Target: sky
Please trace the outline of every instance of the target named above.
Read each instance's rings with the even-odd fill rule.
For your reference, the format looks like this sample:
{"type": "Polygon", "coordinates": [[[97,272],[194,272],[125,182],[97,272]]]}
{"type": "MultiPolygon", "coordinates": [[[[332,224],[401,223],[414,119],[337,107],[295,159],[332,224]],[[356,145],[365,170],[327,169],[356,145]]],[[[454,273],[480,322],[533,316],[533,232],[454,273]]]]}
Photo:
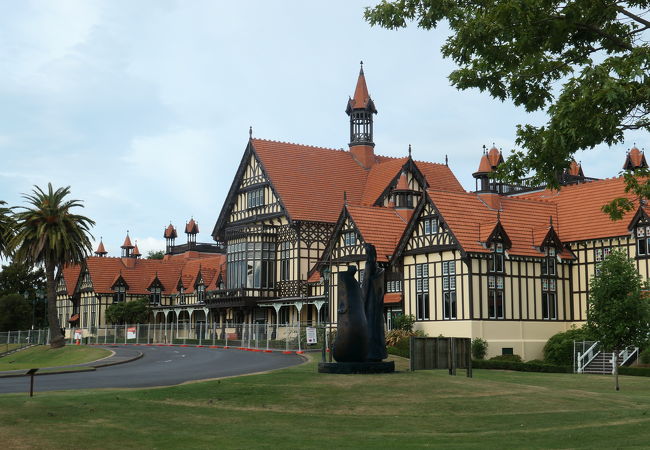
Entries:
{"type": "MultiPolygon", "coordinates": [[[[378,3],[372,0],[334,0],[327,2],[248,0],[237,1],[111,0],[27,0],[16,2],[1,0],[5,5],[0,16],[0,199],[14,206],[25,204],[21,196],[37,185],[71,186],[72,198],[83,200],[85,208],[79,212],[95,220],[94,241],[102,237],[110,256],[117,256],[127,231],[143,253],[164,249],[163,228],[171,222],[179,229],[178,243],[184,243],[183,226],[192,216],[200,226],[199,242],[212,242],[211,234],[253,127],[253,137],[333,148],[347,148],[349,125],[345,110],[348,97],[353,94],[361,59],[370,93],[379,112],[375,118],[374,133],[377,154],[405,157],[410,143],[414,159],[444,163],[447,154],[450,166],[467,191],[475,188],[472,174],[478,167],[483,145],[503,148],[505,154],[514,148],[516,123],[544,123],[543,113],[531,114],[475,90],[457,91],[446,78],[455,66],[438,51],[448,32],[444,29],[425,31],[415,27],[394,31],[369,26],[363,19],[364,7],[378,3]]],[[[640,148],[648,146],[648,133],[626,136],[626,142],[611,148],[603,146],[576,155],[587,177],[616,177],[633,142],[640,148]]]]}

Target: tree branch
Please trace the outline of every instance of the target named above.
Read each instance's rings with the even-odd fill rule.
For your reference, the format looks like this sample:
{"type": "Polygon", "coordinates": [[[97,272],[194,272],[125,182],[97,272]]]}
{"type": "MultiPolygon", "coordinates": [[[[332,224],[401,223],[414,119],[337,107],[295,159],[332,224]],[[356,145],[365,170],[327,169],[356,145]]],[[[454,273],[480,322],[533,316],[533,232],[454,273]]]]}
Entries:
{"type": "Polygon", "coordinates": [[[616,9],[624,15],[640,23],[645,25],[647,27],[645,28],[650,27],[650,21],[647,20],[625,9],[621,6],[617,6],[616,9]]]}

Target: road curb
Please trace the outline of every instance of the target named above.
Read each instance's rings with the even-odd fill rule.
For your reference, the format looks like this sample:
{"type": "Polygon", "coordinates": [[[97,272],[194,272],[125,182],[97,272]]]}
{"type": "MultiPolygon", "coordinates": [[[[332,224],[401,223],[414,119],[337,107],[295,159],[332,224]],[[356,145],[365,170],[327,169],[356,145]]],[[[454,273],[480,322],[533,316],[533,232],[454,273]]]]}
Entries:
{"type": "Polygon", "coordinates": [[[321,349],[305,350],[289,350],[273,349],[253,348],[218,345],[208,345],[204,344],[200,345],[196,344],[151,344],[129,343],[91,343],[84,345],[105,347],[112,346],[147,346],[170,347],[197,348],[218,349],[227,349],[245,351],[271,353],[292,354],[296,354],[300,355],[306,353],[321,352],[321,349]]]}

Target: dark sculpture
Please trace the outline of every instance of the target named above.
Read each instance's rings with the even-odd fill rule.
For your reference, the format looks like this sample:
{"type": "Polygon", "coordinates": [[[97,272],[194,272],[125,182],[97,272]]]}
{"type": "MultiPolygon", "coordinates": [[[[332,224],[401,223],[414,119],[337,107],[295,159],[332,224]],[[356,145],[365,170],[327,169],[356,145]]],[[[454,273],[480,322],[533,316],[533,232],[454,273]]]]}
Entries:
{"type": "Polygon", "coordinates": [[[383,317],[384,277],[384,270],[377,267],[376,260],[376,251],[373,245],[366,244],[367,258],[364,279],[361,288],[354,277],[357,270],[354,266],[349,267],[347,271],[339,273],[338,290],[338,321],[337,334],[333,347],[333,355],[337,362],[379,362],[387,357],[385,342],[383,317]]]}

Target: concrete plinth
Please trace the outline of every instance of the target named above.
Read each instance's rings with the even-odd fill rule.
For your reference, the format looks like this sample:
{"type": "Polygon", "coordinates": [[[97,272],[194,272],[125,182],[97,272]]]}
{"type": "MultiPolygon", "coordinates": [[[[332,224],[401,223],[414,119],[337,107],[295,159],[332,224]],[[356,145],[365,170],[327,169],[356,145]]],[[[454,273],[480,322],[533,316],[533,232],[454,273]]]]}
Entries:
{"type": "Polygon", "coordinates": [[[394,361],[383,361],[379,362],[349,362],[321,363],[318,364],[318,372],[321,373],[346,374],[362,374],[385,373],[390,373],[395,372],[394,361]]]}

